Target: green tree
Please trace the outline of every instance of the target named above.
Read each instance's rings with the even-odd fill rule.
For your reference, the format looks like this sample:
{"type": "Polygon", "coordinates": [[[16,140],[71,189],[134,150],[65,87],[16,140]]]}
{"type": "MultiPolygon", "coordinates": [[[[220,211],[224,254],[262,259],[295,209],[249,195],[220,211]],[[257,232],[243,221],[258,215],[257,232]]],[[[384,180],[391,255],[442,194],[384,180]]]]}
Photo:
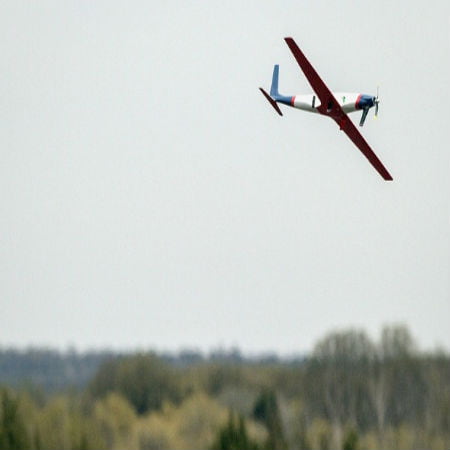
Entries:
{"type": "Polygon", "coordinates": [[[358,435],[355,429],[351,428],[346,431],[343,441],[343,447],[342,445],[343,450],[358,450],[358,435]]]}
{"type": "Polygon", "coordinates": [[[7,389],[2,389],[0,394],[1,398],[0,411],[0,449],[5,450],[26,450],[30,446],[25,427],[19,412],[19,404],[17,399],[12,396],[7,389]]]}
{"type": "Polygon", "coordinates": [[[107,447],[105,441],[102,437],[100,426],[95,419],[90,409],[82,406],[77,396],[60,394],[56,396],[52,396],[46,405],[35,412],[33,416],[28,416],[27,426],[32,430],[33,442],[33,447],[37,450],[41,449],[46,450],[53,450],[90,449],[101,450],[107,447]]]}
{"type": "Polygon", "coordinates": [[[259,447],[257,442],[251,439],[248,435],[244,419],[240,414],[237,418],[233,413],[230,413],[227,424],[219,430],[215,441],[211,448],[213,450],[258,450],[259,447]]]}
{"type": "Polygon", "coordinates": [[[124,448],[131,449],[135,447],[133,429],[136,422],[136,414],[134,410],[127,400],[117,393],[111,392],[103,399],[97,401],[94,406],[93,415],[94,420],[101,431],[101,434],[106,444],[106,448],[111,449],[117,449],[124,448]]]}
{"type": "Polygon", "coordinates": [[[90,392],[96,398],[102,398],[109,392],[114,391],[119,393],[130,402],[138,414],[143,414],[149,411],[160,409],[164,401],[179,402],[182,398],[180,383],[173,369],[152,353],[133,355],[125,358],[109,361],[102,365],[90,385],[90,392]]]}
{"type": "Polygon", "coordinates": [[[254,418],[264,424],[268,432],[268,437],[265,446],[268,449],[284,449],[287,447],[283,432],[281,419],[277,400],[275,392],[270,389],[266,389],[260,394],[255,403],[253,414],[254,418]]]}
{"type": "Polygon", "coordinates": [[[152,412],[140,418],[137,429],[139,443],[141,450],[166,449],[174,450],[181,449],[205,449],[210,447],[216,436],[217,431],[227,418],[227,409],[204,393],[198,392],[185,399],[179,406],[166,403],[161,410],[152,412]]]}

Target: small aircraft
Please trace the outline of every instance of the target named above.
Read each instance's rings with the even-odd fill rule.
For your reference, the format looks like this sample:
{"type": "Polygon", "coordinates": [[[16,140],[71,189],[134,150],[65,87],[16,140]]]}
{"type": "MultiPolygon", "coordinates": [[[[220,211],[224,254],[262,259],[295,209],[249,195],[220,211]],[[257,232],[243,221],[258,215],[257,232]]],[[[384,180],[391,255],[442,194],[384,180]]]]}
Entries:
{"type": "Polygon", "coordinates": [[[359,125],[363,126],[370,108],[375,107],[375,117],[377,116],[379,103],[378,94],[374,96],[355,93],[332,93],[325,84],[292,38],[287,36],[286,42],[315,93],[310,95],[303,95],[285,96],[278,93],[279,65],[274,66],[270,95],[262,88],[259,88],[263,94],[279,115],[283,115],[278,104],[279,103],[309,112],[318,113],[332,118],[366,157],[372,165],[385,180],[392,180],[393,178],[375,154],[348,116],[351,112],[362,110],[362,115],[359,125]]]}

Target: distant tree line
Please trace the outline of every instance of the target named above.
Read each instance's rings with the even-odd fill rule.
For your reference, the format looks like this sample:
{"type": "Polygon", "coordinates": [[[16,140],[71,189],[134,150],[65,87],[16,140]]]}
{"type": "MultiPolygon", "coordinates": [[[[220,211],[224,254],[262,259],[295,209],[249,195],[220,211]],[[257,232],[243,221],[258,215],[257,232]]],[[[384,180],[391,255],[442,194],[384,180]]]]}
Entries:
{"type": "Polygon", "coordinates": [[[85,387],[95,374],[102,363],[113,358],[123,355],[109,351],[79,353],[72,349],[64,353],[55,350],[31,348],[25,350],[7,349],[0,348],[0,384],[16,387],[24,386],[26,384],[31,384],[38,387],[47,393],[53,393],[67,389],[80,389],[85,387]]]}
{"type": "MultiPolygon", "coordinates": [[[[109,350],[99,351],[77,352],[74,348],[64,352],[50,349],[29,348],[24,350],[0,347],[0,384],[16,387],[22,387],[27,384],[37,386],[46,393],[53,393],[63,391],[67,389],[84,389],[104,362],[128,357],[126,353],[109,350]]],[[[306,358],[301,355],[289,358],[282,358],[274,354],[263,355],[250,358],[245,356],[237,349],[216,349],[206,355],[196,350],[183,350],[177,353],[154,353],[159,359],[176,368],[185,368],[201,364],[217,363],[221,364],[225,363],[239,365],[272,365],[293,366],[302,364],[306,358]]]]}
{"type": "MultiPolygon", "coordinates": [[[[235,351],[212,359],[190,351],[178,360],[147,352],[121,355],[104,354],[89,379],[82,383],[78,380],[73,385],[75,389],[56,390],[57,382],[49,389],[41,390],[32,383],[3,382],[0,392],[0,449],[6,449],[188,449],[255,449],[355,450],[387,448],[392,449],[450,449],[450,356],[442,352],[425,353],[418,350],[407,328],[400,326],[389,326],[384,329],[378,341],[371,340],[364,331],[351,329],[329,333],[317,343],[311,355],[294,361],[284,361],[277,358],[263,361],[247,360],[235,351]]],[[[57,372],[61,370],[61,360],[74,354],[55,358],[57,372]]],[[[52,378],[52,370],[50,365],[46,371],[52,378]]],[[[77,361],[83,361],[83,355],[76,355],[77,361]]]]}

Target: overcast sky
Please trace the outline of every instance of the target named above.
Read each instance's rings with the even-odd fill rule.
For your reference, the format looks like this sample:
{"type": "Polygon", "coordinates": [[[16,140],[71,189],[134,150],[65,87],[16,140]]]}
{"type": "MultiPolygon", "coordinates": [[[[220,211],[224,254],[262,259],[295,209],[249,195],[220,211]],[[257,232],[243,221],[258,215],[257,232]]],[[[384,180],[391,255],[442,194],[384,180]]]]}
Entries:
{"type": "Polygon", "coordinates": [[[450,3],[446,1],[246,1],[27,1],[5,0],[0,3],[0,258],[0,346],[48,345],[54,347],[178,350],[188,347],[206,351],[213,348],[237,346],[245,352],[277,351],[282,354],[307,351],[329,330],[360,326],[376,337],[384,324],[406,323],[422,348],[450,347],[450,176],[449,122],[450,88],[450,3]],[[332,120],[285,107],[285,116],[279,118],[257,88],[269,89],[273,64],[280,63],[280,92],[287,95],[309,93],[311,89],[282,38],[292,35],[331,90],[374,94],[380,84],[380,114],[376,122],[371,111],[362,132],[395,179],[385,183],[332,120]]]}

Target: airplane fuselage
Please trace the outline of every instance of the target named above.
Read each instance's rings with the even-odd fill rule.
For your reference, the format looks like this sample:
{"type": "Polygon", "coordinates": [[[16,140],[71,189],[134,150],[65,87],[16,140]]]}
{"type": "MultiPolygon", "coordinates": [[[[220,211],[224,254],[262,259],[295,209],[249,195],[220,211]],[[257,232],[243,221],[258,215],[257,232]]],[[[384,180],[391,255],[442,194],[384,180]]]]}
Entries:
{"type": "MultiPolygon", "coordinates": [[[[356,93],[342,92],[332,93],[339,105],[346,114],[372,107],[375,103],[375,96],[356,93]]],[[[319,108],[321,104],[319,98],[313,94],[305,94],[307,95],[284,96],[279,96],[274,99],[279,103],[282,103],[295,108],[309,112],[320,113],[318,108],[319,108]]]]}

